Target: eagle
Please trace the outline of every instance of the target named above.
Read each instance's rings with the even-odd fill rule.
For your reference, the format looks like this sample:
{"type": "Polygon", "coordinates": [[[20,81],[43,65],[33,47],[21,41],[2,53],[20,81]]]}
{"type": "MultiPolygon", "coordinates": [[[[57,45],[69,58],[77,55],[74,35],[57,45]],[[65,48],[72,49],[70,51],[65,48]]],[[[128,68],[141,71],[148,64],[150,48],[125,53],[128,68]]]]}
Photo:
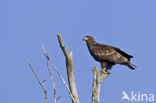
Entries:
{"type": "Polygon", "coordinates": [[[130,59],[134,57],[133,56],[128,54],[125,52],[116,47],[104,44],[97,43],[94,39],[94,38],[90,36],[86,36],[82,39],[85,40],[90,53],[93,58],[97,61],[101,63],[101,68],[106,70],[107,71],[111,69],[113,65],[118,64],[124,65],[129,67],[130,69],[135,70],[135,68],[136,66],[130,62],[130,59]]]}

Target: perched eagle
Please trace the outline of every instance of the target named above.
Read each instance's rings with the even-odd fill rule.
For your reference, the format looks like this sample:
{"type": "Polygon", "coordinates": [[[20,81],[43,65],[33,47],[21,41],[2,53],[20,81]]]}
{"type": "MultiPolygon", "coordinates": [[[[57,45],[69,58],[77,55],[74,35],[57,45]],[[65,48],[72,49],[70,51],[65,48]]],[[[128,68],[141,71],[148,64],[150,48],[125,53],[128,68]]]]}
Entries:
{"type": "Polygon", "coordinates": [[[118,48],[111,46],[103,44],[97,43],[94,39],[94,38],[90,36],[86,36],[82,39],[85,40],[90,53],[95,60],[101,63],[101,68],[105,68],[107,70],[111,69],[113,65],[118,64],[125,65],[129,67],[130,69],[135,70],[134,66],[135,68],[136,66],[130,62],[130,59],[134,57],[126,53],[118,48]]]}

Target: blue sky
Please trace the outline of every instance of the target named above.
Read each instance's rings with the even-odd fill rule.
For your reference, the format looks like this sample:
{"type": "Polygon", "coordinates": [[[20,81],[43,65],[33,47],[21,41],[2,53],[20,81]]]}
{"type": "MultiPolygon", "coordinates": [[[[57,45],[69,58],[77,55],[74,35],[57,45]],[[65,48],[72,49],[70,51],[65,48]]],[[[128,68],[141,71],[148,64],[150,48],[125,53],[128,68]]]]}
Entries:
{"type": "MultiPolygon", "coordinates": [[[[52,86],[46,67],[46,61],[41,46],[41,42],[43,42],[53,62],[67,82],[67,80],[64,57],[57,41],[57,33],[61,33],[65,44],[68,50],[69,51],[73,50],[73,59],[75,75],[79,96],[81,103],[91,103],[92,79],[92,72],[91,68],[94,66],[100,67],[100,64],[91,57],[88,51],[85,43],[81,39],[86,35],[92,35],[98,42],[112,45],[120,48],[130,54],[134,56],[133,63],[138,66],[137,70],[133,71],[124,66],[118,65],[114,66],[111,71],[111,75],[102,83],[101,90],[101,97],[100,99],[101,103],[121,103],[122,92],[123,90],[130,94],[131,91],[145,93],[151,93],[156,95],[156,85],[155,81],[156,75],[155,63],[156,53],[156,12],[155,0],[97,0],[99,1],[91,0],[69,0],[65,1],[57,0],[8,0],[0,0],[0,42],[1,46],[0,57],[0,66],[1,70],[0,77],[0,103],[44,103],[44,94],[36,79],[29,68],[25,58],[29,58],[39,77],[42,80],[46,79],[45,86],[48,91],[48,103],[53,102],[53,98],[52,93],[53,93],[52,86]]],[[[52,69],[52,72],[56,80],[57,92],[57,96],[62,96],[58,102],[59,103],[70,103],[70,99],[66,89],[56,74],[52,69]]]]}

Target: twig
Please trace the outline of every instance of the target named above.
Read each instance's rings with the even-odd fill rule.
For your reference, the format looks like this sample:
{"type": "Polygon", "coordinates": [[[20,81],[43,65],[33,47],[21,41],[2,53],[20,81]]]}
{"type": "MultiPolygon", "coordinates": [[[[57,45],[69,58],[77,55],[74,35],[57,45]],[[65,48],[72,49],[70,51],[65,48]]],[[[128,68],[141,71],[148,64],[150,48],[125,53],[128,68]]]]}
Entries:
{"type": "Polygon", "coordinates": [[[65,86],[66,87],[71,98],[74,102],[75,103],[76,103],[74,98],[67,84],[62,76],[55,66],[52,62],[47,52],[46,51],[44,46],[42,42],[42,48],[44,52],[44,56],[46,57],[50,64],[58,75],[62,81],[62,82],[65,86]]]}
{"type": "Polygon", "coordinates": [[[57,101],[56,93],[55,80],[52,74],[52,72],[51,72],[48,64],[49,64],[47,59],[47,66],[50,77],[52,81],[53,88],[54,94],[53,92],[54,99],[54,103],[58,102],[57,101]]]}
{"type": "Polygon", "coordinates": [[[97,67],[93,67],[92,69],[93,73],[93,82],[92,95],[92,103],[99,103],[100,91],[100,87],[102,82],[109,74],[107,71],[103,70],[102,69],[101,73],[97,67]]]}
{"type": "Polygon", "coordinates": [[[79,102],[79,100],[77,91],[75,79],[73,66],[72,59],[72,52],[68,53],[68,52],[65,47],[61,36],[59,33],[58,35],[57,35],[60,46],[65,56],[66,60],[66,67],[68,79],[68,83],[69,83],[70,90],[75,100],[75,102],[73,100],[73,103],[80,103],[79,102]]]}
{"type": "Polygon", "coordinates": [[[40,81],[37,75],[31,65],[29,61],[28,62],[29,66],[31,70],[35,76],[39,84],[42,88],[44,92],[45,96],[45,103],[47,103],[47,92],[44,86],[40,81]]]}

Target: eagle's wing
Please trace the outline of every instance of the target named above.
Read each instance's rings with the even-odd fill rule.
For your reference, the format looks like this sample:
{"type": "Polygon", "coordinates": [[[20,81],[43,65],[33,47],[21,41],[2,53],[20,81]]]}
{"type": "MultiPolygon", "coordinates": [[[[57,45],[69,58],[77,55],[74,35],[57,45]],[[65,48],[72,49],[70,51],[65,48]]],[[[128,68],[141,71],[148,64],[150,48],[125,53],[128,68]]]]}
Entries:
{"type": "Polygon", "coordinates": [[[124,56],[129,60],[131,59],[129,58],[133,58],[133,56],[126,53],[118,48],[114,47],[113,47],[115,50],[124,56]]]}
{"type": "Polygon", "coordinates": [[[92,52],[93,56],[94,56],[101,60],[110,61],[108,62],[122,63],[123,61],[123,56],[119,53],[112,47],[108,45],[100,44],[97,43],[93,45],[92,48],[92,52]]]}

